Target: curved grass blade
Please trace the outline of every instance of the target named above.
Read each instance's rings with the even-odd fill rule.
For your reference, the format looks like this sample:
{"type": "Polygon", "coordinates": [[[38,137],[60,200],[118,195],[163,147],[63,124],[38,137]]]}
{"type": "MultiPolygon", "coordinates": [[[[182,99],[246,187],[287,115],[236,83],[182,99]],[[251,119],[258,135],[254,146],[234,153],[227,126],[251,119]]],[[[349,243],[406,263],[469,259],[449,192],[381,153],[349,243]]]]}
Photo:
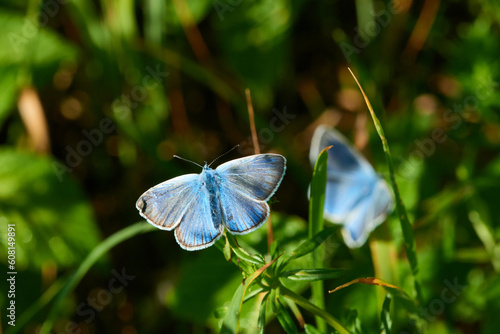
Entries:
{"type": "Polygon", "coordinates": [[[403,233],[405,250],[408,258],[414,279],[415,294],[419,303],[423,302],[421,290],[421,285],[418,276],[419,269],[416,251],[416,245],[411,223],[410,223],[405,206],[401,198],[398,186],[396,182],[393,162],[391,152],[381,124],[372,107],[370,102],[363,89],[353,72],[348,68],[350,72],[357,84],[362,94],[373,121],[378,134],[381,139],[389,171],[390,179],[394,194],[396,203],[396,206],[403,233]]]}
{"type": "Polygon", "coordinates": [[[68,280],[57,296],[39,333],[42,334],[49,334],[58,315],[60,309],[60,305],[62,301],[76,286],[95,262],[115,246],[132,237],[137,235],[155,230],[157,230],[157,228],[150,224],[145,224],[144,222],[140,222],[127,227],[113,234],[96,246],[80,265],[76,271],[68,280]]]}

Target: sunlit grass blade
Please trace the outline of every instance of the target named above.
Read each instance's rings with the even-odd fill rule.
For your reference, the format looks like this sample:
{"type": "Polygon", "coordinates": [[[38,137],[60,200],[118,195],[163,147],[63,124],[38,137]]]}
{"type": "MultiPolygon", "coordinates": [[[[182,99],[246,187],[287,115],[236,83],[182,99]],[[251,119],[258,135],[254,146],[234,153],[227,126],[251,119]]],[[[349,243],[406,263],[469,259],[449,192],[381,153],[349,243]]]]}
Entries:
{"type": "Polygon", "coordinates": [[[398,186],[396,182],[394,166],[389,146],[383,129],[380,122],[373,109],[370,102],[363,89],[353,72],[349,69],[351,74],[355,80],[362,94],[371,116],[378,134],[381,139],[389,171],[390,179],[394,194],[396,203],[396,207],[403,232],[404,242],[404,246],[414,279],[415,294],[419,303],[423,302],[420,282],[418,275],[419,270],[416,249],[416,245],[411,223],[410,222],[406,210],[406,208],[401,198],[398,186]]]}
{"type": "Polygon", "coordinates": [[[60,311],[60,304],[69,293],[74,289],[94,263],[111,249],[122,242],[134,236],[155,230],[157,230],[153,225],[144,223],[143,221],[127,227],[113,234],[103,241],[93,249],[80,265],[76,271],[68,280],[64,286],[58,294],[40,331],[39,334],[49,334],[60,311]]]}
{"type": "MultiPolygon", "coordinates": [[[[322,230],[324,221],[323,216],[327,176],[328,149],[332,147],[331,146],[322,150],[318,157],[314,167],[310,193],[311,193],[309,203],[309,227],[308,232],[309,238],[312,238],[322,230]]],[[[319,308],[324,309],[324,289],[322,281],[316,281],[311,284],[312,294],[314,302],[319,308]]],[[[315,247],[313,254],[313,266],[316,268],[322,268],[324,257],[324,248],[315,247]]],[[[317,326],[320,331],[325,332],[326,330],[326,323],[322,318],[316,317],[317,326]]]]}
{"type": "Polygon", "coordinates": [[[500,247],[496,244],[494,232],[491,227],[492,225],[488,216],[488,211],[486,206],[480,198],[475,194],[473,194],[468,201],[468,217],[476,233],[483,244],[495,271],[500,273],[500,247]]]}
{"type": "Polygon", "coordinates": [[[337,278],[343,275],[345,269],[300,269],[298,270],[288,271],[280,274],[281,277],[287,278],[291,280],[302,281],[313,281],[331,279],[337,278]]]}

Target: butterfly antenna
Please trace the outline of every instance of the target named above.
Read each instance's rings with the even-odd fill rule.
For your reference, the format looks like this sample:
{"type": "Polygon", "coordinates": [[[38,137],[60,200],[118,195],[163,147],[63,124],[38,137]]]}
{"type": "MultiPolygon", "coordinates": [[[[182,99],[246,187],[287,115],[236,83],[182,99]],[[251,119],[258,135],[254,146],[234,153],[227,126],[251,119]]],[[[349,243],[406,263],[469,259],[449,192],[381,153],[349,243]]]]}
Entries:
{"type": "Polygon", "coordinates": [[[173,155],[174,158],[178,158],[178,159],[186,161],[194,164],[202,168],[204,167],[199,164],[195,162],[181,157],[176,155],[173,155]]]}
{"type": "Polygon", "coordinates": [[[209,167],[217,160],[225,155],[229,153],[238,147],[239,147],[239,144],[235,146],[229,150],[213,160],[208,166],[209,167]]]}

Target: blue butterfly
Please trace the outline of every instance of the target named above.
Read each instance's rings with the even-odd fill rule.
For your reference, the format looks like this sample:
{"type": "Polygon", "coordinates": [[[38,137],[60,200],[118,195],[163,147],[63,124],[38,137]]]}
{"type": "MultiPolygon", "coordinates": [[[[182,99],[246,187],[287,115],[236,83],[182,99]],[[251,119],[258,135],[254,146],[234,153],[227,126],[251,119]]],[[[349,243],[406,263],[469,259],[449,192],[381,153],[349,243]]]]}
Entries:
{"type": "Polygon", "coordinates": [[[261,226],[268,218],[270,211],[267,202],[278,188],[285,173],[286,165],[286,160],[283,156],[276,154],[259,154],[226,162],[214,170],[210,168],[210,164],[204,164],[201,174],[189,174],[177,177],[161,183],[142,194],[136,204],[141,216],[153,225],[161,229],[170,230],[175,229],[175,237],[179,245],[186,250],[197,250],[209,247],[220,237],[225,227],[230,232],[234,234],[245,234],[251,232],[261,226]]]}
{"type": "Polygon", "coordinates": [[[323,148],[334,145],[328,152],[327,175],[324,215],[327,220],[343,225],[342,233],[347,247],[356,248],[361,246],[365,243],[370,232],[386,219],[387,215],[391,213],[394,207],[394,200],[387,184],[374,170],[370,164],[352,147],[341,133],[334,129],[322,125],[317,128],[312,138],[310,152],[310,162],[314,165],[319,154],[323,148]]]}

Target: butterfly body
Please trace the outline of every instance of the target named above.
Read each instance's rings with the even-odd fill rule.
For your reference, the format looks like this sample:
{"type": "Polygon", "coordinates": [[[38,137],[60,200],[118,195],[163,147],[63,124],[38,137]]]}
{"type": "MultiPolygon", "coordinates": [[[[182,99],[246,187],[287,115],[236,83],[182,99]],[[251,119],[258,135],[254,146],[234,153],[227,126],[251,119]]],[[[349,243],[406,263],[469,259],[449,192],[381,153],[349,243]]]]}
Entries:
{"type": "Polygon", "coordinates": [[[338,131],[320,125],[315,132],[311,143],[310,158],[312,165],[316,160],[318,155],[323,148],[334,145],[328,152],[327,175],[327,181],[325,197],[324,215],[329,221],[343,225],[342,234],[347,245],[351,248],[359,247],[364,244],[369,234],[373,230],[382,222],[393,209],[394,203],[387,183],[374,170],[365,158],[356,151],[338,131]]]}
{"type": "Polygon", "coordinates": [[[210,206],[212,219],[213,222],[217,222],[221,221],[221,209],[219,189],[220,183],[220,178],[215,171],[206,165],[205,165],[201,174],[200,173],[200,178],[202,183],[202,187],[204,187],[209,199],[210,206]]]}
{"type": "Polygon", "coordinates": [[[269,215],[269,207],[267,201],[277,189],[285,173],[286,159],[280,155],[274,154],[261,154],[234,160],[223,164],[216,169],[211,169],[206,163],[200,174],[189,174],[177,177],[159,184],[145,192],[137,201],[136,206],[140,213],[148,222],[161,229],[170,230],[175,229],[175,237],[181,247],[188,250],[196,250],[206,248],[213,244],[222,233],[224,228],[234,234],[246,234],[261,226],[267,219],[269,215]]]}

